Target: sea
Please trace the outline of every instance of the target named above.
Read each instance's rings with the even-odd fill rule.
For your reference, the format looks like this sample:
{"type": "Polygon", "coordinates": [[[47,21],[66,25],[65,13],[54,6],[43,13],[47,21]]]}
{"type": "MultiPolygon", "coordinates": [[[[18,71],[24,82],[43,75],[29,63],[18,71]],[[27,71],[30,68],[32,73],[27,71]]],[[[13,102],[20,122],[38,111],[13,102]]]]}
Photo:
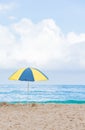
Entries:
{"type": "Polygon", "coordinates": [[[85,102],[85,85],[65,85],[49,84],[30,84],[29,86],[26,84],[1,84],[0,87],[0,102],[17,103],[56,103],[71,104],[75,104],[73,103],[80,104],[84,104],[85,102]]]}

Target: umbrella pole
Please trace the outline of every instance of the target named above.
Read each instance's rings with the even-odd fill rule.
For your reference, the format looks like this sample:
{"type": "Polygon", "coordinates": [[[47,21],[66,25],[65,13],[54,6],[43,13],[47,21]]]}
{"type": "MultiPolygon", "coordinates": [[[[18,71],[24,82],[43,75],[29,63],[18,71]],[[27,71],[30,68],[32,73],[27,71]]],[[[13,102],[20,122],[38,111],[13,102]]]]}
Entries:
{"type": "Polygon", "coordinates": [[[29,93],[29,83],[28,81],[28,86],[27,90],[29,93]]]}
{"type": "Polygon", "coordinates": [[[29,95],[28,97],[29,93],[29,83],[28,81],[27,88],[27,104],[29,100],[29,95]]]}

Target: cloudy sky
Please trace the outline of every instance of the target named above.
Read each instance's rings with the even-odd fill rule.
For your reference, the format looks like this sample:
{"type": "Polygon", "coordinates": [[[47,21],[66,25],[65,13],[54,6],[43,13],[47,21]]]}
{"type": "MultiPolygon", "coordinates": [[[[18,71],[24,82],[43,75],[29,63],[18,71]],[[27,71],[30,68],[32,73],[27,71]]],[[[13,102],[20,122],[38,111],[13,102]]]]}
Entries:
{"type": "Polygon", "coordinates": [[[85,84],[85,1],[83,0],[49,0],[1,0],[0,3],[0,71],[1,83],[5,83],[9,82],[8,77],[15,71],[20,68],[27,67],[34,67],[39,69],[45,72],[47,75],[49,79],[50,83],[65,84],[85,84]]]}

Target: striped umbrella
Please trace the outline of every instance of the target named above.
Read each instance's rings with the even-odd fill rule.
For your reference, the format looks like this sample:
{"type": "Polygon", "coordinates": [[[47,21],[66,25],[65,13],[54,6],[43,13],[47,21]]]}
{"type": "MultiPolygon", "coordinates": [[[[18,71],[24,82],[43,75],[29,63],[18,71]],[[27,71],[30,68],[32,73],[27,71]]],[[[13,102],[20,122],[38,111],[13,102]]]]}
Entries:
{"type": "Polygon", "coordinates": [[[18,70],[8,78],[11,80],[15,80],[26,81],[35,81],[48,80],[47,76],[44,75],[40,70],[33,68],[22,68],[18,70]]]}

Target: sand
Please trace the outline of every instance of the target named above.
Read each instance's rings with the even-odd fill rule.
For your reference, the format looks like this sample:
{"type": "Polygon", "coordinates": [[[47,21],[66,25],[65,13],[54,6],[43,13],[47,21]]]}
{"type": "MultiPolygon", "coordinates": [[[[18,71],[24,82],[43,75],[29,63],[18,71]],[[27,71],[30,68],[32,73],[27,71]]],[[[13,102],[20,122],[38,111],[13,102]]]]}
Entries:
{"type": "Polygon", "coordinates": [[[66,105],[60,104],[14,104],[16,105],[10,104],[1,104],[0,107],[0,130],[85,130],[85,107],[84,103],[83,105],[70,104],[66,105]]]}

